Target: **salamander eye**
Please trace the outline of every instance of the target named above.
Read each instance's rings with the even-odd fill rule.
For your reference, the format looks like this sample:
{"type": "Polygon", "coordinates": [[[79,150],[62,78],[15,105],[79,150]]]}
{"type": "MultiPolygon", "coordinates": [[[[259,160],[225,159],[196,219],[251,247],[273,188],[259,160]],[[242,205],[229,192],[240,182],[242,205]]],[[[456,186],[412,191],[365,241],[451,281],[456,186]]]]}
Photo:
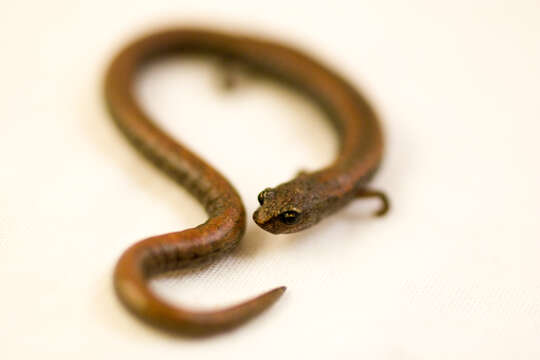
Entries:
{"type": "Polygon", "coordinates": [[[299,217],[299,213],[293,210],[291,210],[280,214],[279,216],[279,220],[283,223],[287,225],[291,225],[296,223],[298,221],[299,217]]]}
{"type": "Polygon", "coordinates": [[[258,196],[258,201],[260,205],[263,205],[264,201],[264,191],[263,191],[259,193],[258,196]]]}
{"type": "Polygon", "coordinates": [[[266,188],[258,194],[258,203],[259,201],[260,205],[263,205],[264,202],[266,197],[270,195],[272,195],[272,188],[266,188]]]}

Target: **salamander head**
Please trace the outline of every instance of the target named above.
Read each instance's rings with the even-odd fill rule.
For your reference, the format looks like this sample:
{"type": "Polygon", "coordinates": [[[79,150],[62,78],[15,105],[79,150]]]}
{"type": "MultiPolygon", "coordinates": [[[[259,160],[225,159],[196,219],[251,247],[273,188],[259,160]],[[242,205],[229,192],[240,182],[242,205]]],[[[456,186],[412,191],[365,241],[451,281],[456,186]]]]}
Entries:
{"type": "Polygon", "coordinates": [[[321,217],[321,205],[326,201],[322,191],[317,191],[318,186],[311,180],[310,176],[302,176],[280,185],[275,188],[268,188],[264,190],[259,194],[258,199],[261,206],[254,212],[253,217],[254,221],[262,228],[267,231],[275,234],[296,232],[307,228],[317,223],[321,217]]]}

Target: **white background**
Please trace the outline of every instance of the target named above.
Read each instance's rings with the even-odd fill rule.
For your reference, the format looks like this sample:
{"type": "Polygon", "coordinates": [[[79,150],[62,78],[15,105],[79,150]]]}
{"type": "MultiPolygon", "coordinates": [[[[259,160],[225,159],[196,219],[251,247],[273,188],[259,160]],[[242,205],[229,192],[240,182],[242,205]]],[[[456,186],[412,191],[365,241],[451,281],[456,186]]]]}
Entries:
{"type": "MultiPolygon", "coordinates": [[[[96,359],[119,358],[142,359],[222,358],[251,359],[292,358],[331,359],[536,359],[540,357],[540,171],[538,166],[540,121],[540,6],[538,1],[278,1],[263,2],[247,1],[3,1],[0,10],[0,353],[1,359],[96,359]],[[385,162],[373,185],[389,192],[394,209],[384,220],[368,216],[377,203],[360,201],[310,230],[289,237],[263,233],[250,219],[244,244],[234,254],[207,267],[154,282],[157,290],[171,301],[202,308],[231,304],[278,285],[288,285],[288,292],[268,312],[233,332],[201,341],[170,336],[140,323],[120,306],[112,290],[112,268],[126,246],[143,237],[193,226],[205,220],[203,209],[189,195],[145,162],[127,143],[112,124],[102,102],[103,71],[114,52],[134,36],[168,25],[199,24],[262,35],[301,47],[343,73],[369,97],[383,119],[387,143],[385,162]]],[[[140,99],[159,123],[219,168],[239,190],[250,214],[256,207],[258,191],[289,179],[301,168],[312,170],[329,163],[335,154],[336,140],[324,118],[308,101],[276,85],[245,76],[231,94],[220,91],[217,67],[212,63],[174,58],[146,69],[139,78],[140,99]]]]}

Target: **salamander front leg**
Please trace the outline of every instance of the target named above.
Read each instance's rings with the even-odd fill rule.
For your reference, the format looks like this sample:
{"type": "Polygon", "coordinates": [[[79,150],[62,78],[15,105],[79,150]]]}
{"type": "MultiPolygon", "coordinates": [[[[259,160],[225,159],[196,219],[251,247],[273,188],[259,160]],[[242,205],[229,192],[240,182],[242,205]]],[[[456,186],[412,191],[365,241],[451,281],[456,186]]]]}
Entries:
{"type": "Polygon", "coordinates": [[[238,80],[238,70],[234,63],[232,59],[227,58],[223,58],[219,60],[218,66],[220,86],[224,91],[229,91],[236,87],[238,80]]]}
{"type": "Polygon", "coordinates": [[[230,91],[243,84],[248,80],[256,77],[258,73],[255,69],[232,58],[228,57],[224,57],[217,60],[218,79],[220,88],[225,91],[230,91]]]}
{"type": "Polygon", "coordinates": [[[384,192],[367,188],[360,191],[357,195],[358,198],[377,198],[381,200],[381,205],[379,209],[373,214],[379,217],[384,215],[389,211],[390,207],[390,202],[388,198],[384,192]]]}

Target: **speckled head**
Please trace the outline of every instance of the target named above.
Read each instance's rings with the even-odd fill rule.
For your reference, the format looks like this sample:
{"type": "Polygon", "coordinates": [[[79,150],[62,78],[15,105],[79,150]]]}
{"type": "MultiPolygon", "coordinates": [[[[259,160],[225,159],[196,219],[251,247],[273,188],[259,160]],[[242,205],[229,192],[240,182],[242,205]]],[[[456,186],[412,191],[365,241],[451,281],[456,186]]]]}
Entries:
{"type": "Polygon", "coordinates": [[[321,217],[320,211],[322,203],[328,200],[320,195],[325,192],[317,191],[317,184],[308,176],[302,176],[280,185],[275,188],[268,188],[264,190],[259,194],[258,199],[261,206],[254,212],[253,217],[254,221],[263,229],[274,234],[291,233],[303,230],[317,223],[321,217]]]}

